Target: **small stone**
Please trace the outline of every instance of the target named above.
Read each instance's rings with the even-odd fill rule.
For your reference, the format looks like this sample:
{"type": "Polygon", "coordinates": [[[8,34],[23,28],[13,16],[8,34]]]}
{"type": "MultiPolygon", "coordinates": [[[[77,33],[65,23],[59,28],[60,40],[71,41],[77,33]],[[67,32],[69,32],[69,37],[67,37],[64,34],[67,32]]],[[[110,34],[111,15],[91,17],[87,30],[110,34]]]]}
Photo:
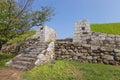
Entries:
{"type": "Polygon", "coordinates": [[[85,54],[81,53],[77,53],[76,56],[83,56],[85,54]]]}
{"type": "Polygon", "coordinates": [[[86,48],[90,48],[91,46],[92,45],[83,44],[82,46],[86,48]]]}
{"type": "Polygon", "coordinates": [[[73,60],[77,60],[79,58],[77,56],[73,56],[73,60]]]}
{"type": "Polygon", "coordinates": [[[100,50],[103,51],[113,51],[113,49],[105,47],[101,47],[100,50]]]}
{"type": "Polygon", "coordinates": [[[101,58],[108,60],[114,60],[114,56],[109,55],[105,55],[101,58]]]}
{"type": "Polygon", "coordinates": [[[120,49],[114,49],[115,54],[116,53],[120,53],[120,49]]]}
{"type": "Polygon", "coordinates": [[[120,57],[116,57],[114,58],[118,61],[120,61],[120,57]]]}
{"type": "Polygon", "coordinates": [[[114,61],[109,61],[109,64],[114,65],[117,63],[114,61]]]}
{"type": "Polygon", "coordinates": [[[109,63],[108,60],[103,60],[104,65],[105,64],[108,64],[109,63]]]}
{"type": "Polygon", "coordinates": [[[96,56],[94,57],[93,58],[93,59],[97,59],[99,57],[96,56]]]}
{"type": "Polygon", "coordinates": [[[86,59],[86,56],[81,56],[82,59],[86,59]]]}
{"type": "Polygon", "coordinates": [[[92,56],[87,56],[88,61],[89,60],[92,60],[93,59],[92,56]]]}
{"type": "Polygon", "coordinates": [[[83,53],[87,53],[87,50],[82,50],[83,53]]]}
{"type": "Polygon", "coordinates": [[[116,56],[119,57],[120,57],[120,53],[116,53],[116,56]]]}

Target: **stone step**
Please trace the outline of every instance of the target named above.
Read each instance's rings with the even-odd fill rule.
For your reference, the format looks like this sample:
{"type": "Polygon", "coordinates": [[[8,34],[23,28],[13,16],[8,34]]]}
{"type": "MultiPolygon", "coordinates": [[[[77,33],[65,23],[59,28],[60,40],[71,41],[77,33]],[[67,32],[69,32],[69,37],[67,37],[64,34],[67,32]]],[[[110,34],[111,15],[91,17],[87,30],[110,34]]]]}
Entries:
{"type": "Polygon", "coordinates": [[[42,50],[47,48],[42,47],[38,47],[34,49],[31,50],[42,50]]]}
{"type": "Polygon", "coordinates": [[[28,57],[33,58],[37,57],[37,54],[31,54],[33,53],[29,54],[23,54],[22,57],[28,57]]]}
{"type": "Polygon", "coordinates": [[[25,54],[35,54],[36,55],[40,53],[41,52],[28,52],[25,54]]]}
{"type": "Polygon", "coordinates": [[[39,49],[34,49],[28,52],[38,52],[44,50],[46,48],[37,48],[39,49]]]}
{"type": "Polygon", "coordinates": [[[22,56],[18,58],[18,60],[23,61],[35,61],[36,59],[36,58],[24,57],[22,57],[22,56]]]}
{"type": "Polygon", "coordinates": [[[14,68],[23,70],[27,70],[28,68],[29,67],[17,64],[12,64],[11,67],[14,68]]]}
{"type": "Polygon", "coordinates": [[[31,64],[31,62],[27,61],[20,61],[18,60],[12,63],[17,64],[26,66],[31,64]]]}

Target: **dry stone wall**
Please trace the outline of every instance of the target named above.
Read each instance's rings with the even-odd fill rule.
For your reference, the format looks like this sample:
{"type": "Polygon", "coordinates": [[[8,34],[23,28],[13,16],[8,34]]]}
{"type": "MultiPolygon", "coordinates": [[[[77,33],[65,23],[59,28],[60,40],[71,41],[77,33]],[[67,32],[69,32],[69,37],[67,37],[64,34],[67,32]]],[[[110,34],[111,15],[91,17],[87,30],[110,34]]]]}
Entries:
{"type": "Polygon", "coordinates": [[[110,48],[107,47],[93,46],[86,44],[75,43],[71,42],[63,41],[59,42],[61,41],[56,41],[55,46],[55,59],[61,59],[74,60],[82,62],[88,62],[97,63],[101,63],[115,65],[120,65],[120,49],[110,48]]]}
{"type": "Polygon", "coordinates": [[[51,42],[48,46],[48,48],[42,51],[41,54],[40,53],[37,57],[37,59],[35,63],[36,66],[42,65],[44,63],[53,59],[54,57],[54,52],[55,54],[54,50],[55,52],[54,48],[55,50],[54,46],[55,48],[54,43],[55,42],[51,42]]]}
{"type": "Polygon", "coordinates": [[[90,26],[87,20],[82,20],[84,21],[80,21],[76,22],[75,27],[74,35],[73,40],[73,42],[80,42],[82,44],[87,44],[96,46],[100,46],[114,48],[120,49],[120,35],[115,35],[103,33],[98,32],[94,32],[90,31],[90,26]]]}

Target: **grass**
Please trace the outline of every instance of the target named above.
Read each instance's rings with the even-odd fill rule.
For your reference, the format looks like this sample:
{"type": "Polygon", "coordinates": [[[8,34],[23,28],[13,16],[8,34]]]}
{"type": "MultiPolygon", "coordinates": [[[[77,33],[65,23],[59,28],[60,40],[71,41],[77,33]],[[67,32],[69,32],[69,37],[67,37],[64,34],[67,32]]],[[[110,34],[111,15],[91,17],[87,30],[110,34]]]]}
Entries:
{"type": "Polygon", "coordinates": [[[112,34],[120,34],[120,23],[107,23],[103,24],[91,24],[91,30],[96,32],[100,32],[112,34]]]}
{"type": "Polygon", "coordinates": [[[35,31],[29,31],[19,36],[8,41],[6,44],[9,45],[15,42],[19,43],[24,41],[29,37],[35,34],[37,32],[35,31]]]}
{"type": "Polygon", "coordinates": [[[115,67],[113,66],[101,64],[84,63],[82,63],[74,61],[70,61],[59,60],[55,61],[56,63],[57,64],[52,64],[49,62],[41,66],[35,68],[29,71],[24,74],[23,73],[23,78],[25,78],[27,80],[120,80],[120,68],[115,67]]]}
{"type": "Polygon", "coordinates": [[[16,55],[10,54],[0,54],[0,68],[6,68],[5,63],[14,57],[16,55]]]}

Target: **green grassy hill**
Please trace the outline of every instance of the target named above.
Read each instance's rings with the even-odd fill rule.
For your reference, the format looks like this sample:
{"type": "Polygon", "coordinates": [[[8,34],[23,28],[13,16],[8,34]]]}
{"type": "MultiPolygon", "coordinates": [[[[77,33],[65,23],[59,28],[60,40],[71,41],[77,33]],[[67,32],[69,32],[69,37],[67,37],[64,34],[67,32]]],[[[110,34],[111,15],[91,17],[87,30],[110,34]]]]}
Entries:
{"type": "Polygon", "coordinates": [[[91,30],[96,32],[100,32],[112,34],[120,34],[120,23],[107,23],[103,24],[91,24],[91,30]]]}
{"type": "Polygon", "coordinates": [[[24,74],[23,73],[23,77],[27,80],[120,80],[120,67],[108,65],[100,64],[85,63],[81,63],[76,61],[70,61],[59,60],[55,61],[55,64],[51,64],[51,62],[49,62],[41,66],[34,68],[33,69],[29,71],[24,74]]]}

